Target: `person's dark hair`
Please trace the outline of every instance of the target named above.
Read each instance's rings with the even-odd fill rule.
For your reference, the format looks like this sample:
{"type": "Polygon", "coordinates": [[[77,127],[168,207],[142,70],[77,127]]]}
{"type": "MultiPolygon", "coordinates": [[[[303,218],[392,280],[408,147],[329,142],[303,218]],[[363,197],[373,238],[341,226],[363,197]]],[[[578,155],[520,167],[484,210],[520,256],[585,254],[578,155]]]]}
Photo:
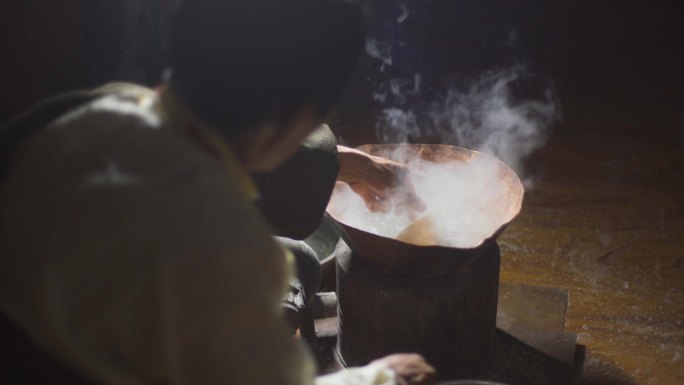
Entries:
{"type": "Polygon", "coordinates": [[[186,103],[205,120],[227,135],[271,119],[279,120],[288,119],[294,110],[312,102],[322,115],[334,102],[355,65],[362,48],[366,30],[361,11],[355,6],[338,0],[186,0],[179,9],[170,34],[171,83],[186,103]]]}

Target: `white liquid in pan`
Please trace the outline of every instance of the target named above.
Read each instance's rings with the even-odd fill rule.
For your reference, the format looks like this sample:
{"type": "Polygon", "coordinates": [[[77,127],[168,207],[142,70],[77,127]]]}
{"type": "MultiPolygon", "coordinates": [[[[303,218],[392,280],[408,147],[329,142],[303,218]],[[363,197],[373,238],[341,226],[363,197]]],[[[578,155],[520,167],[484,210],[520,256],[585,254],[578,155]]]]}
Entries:
{"type": "MultiPolygon", "coordinates": [[[[412,174],[412,181],[417,194],[426,204],[426,211],[420,214],[420,219],[429,216],[429,221],[422,221],[430,224],[430,244],[464,248],[475,247],[483,240],[493,234],[501,224],[501,214],[504,194],[498,174],[500,165],[495,160],[483,157],[479,157],[467,162],[432,163],[422,160],[410,161],[408,165],[412,174]]],[[[354,193],[347,185],[337,187],[331,200],[331,212],[338,219],[344,223],[356,228],[385,237],[395,238],[413,222],[408,216],[395,214],[393,209],[386,213],[370,212],[361,197],[354,193]]]]}

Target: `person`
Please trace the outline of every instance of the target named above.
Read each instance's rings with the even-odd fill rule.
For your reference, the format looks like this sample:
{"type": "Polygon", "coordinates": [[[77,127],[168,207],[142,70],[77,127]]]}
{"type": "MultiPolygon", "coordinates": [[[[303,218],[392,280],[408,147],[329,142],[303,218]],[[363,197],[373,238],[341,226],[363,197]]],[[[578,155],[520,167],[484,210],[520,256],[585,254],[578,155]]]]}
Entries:
{"type": "MultiPolygon", "coordinates": [[[[171,31],[171,76],[157,91],[129,84],[113,84],[99,89],[96,96],[22,139],[4,172],[0,193],[0,309],[9,322],[25,332],[30,341],[78,377],[95,384],[312,384],[315,370],[310,357],[290,335],[280,305],[293,259],[271,238],[270,228],[253,203],[258,193],[250,172],[271,172],[297,151],[300,141],[321,123],[353,66],[364,36],[360,12],[349,4],[328,0],[196,0],[183,3],[171,31]]],[[[318,384],[428,384],[435,371],[418,355],[404,354],[385,357],[363,367],[316,379],[318,384]]],[[[375,165],[382,175],[393,175],[390,186],[401,178],[401,166],[353,152],[340,157],[375,165]]],[[[381,201],[388,183],[365,183],[359,177],[352,183],[369,198],[381,201]]]]}

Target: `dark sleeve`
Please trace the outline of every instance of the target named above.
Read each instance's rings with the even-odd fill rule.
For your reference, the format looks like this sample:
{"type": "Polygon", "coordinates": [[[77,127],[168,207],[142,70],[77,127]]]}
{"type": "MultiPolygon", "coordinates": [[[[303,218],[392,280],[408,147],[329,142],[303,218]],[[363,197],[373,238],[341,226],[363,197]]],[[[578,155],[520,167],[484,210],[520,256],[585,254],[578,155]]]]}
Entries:
{"type": "Polygon", "coordinates": [[[339,169],[339,163],[337,155],[337,142],[332,132],[327,126],[323,126],[307,137],[296,154],[279,168],[269,173],[255,175],[255,179],[259,188],[260,196],[257,205],[264,216],[274,229],[275,235],[296,239],[304,239],[314,231],[321,223],[324,213],[333,190],[339,169]]]}

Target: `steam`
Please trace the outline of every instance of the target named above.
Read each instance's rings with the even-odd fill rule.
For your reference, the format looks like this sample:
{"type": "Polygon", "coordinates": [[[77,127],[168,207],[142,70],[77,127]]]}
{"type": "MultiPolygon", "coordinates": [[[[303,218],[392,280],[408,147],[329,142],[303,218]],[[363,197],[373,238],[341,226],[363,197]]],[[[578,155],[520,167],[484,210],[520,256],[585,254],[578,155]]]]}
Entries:
{"type": "MultiPolygon", "coordinates": [[[[461,89],[451,88],[443,99],[432,103],[426,111],[407,109],[404,101],[395,94],[420,91],[420,76],[414,77],[413,87],[406,81],[390,81],[386,100],[391,98],[398,106],[384,108],[377,122],[379,139],[383,143],[406,143],[426,137],[437,137],[439,142],[478,150],[493,157],[479,156],[467,162],[433,163],[418,158],[401,146],[389,157],[408,166],[412,177],[411,183],[427,207],[420,221],[415,222],[405,214],[395,210],[402,205],[398,200],[407,191],[399,191],[391,200],[391,210],[387,213],[374,213],[369,211],[362,199],[348,188],[341,187],[336,190],[331,201],[334,214],[343,222],[360,229],[382,236],[401,239],[418,244],[436,244],[445,246],[465,248],[475,247],[510,219],[506,194],[508,186],[500,180],[501,165],[493,158],[498,158],[522,175],[524,159],[546,143],[552,126],[561,116],[552,86],[526,73],[521,66],[512,69],[483,77],[461,89]],[[516,96],[525,85],[525,92],[533,95],[527,98],[516,96]]],[[[531,178],[523,179],[529,188],[531,178]]]]}
{"type": "Polygon", "coordinates": [[[381,71],[383,71],[385,66],[392,66],[391,45],[387,43],[381,42],[372,37],[367,37],[365,44],[365,51],[369,56],[382,62],[381,71]]]}
{"type": "Polygon", "coordinates": [[[436,101],[423,113],[397,107],[388,107],[383,109],[377,123],[379,141],[386,143],[402,143],[427,137],[432,138],[437,137],[440,143],[450,144],[477,150],[494,156],[513,168],[522,177],[524,176],[523,161],[532,153],[545,145],[553,126],[560,118],[560,111],[553,86],[547,81],[529,74],[520,66],[475,80],[462,88],[450,88],[443,99],[436,101]],[[535,94],[526,98],[515,95],[516,88],[525,88],[535,94]]]}
{"type": "MultiPolygon", "coordinates": [[[[531,178],[525,175],[524,162],[527,157],[545,145],[554,125],[561,117],[558,100],[552,83],[533,74],[521,65],[497,72],[490,72],[481,77],[426,94],[421,89],[423,77],[415,72],[412,78],[389,78],[384,69],[392,64],[392,46],[369,37],[366,42],[366,53],[381,62],[380,70],[387,79],[380,84],[372,96],[382,107],[376,126],[379,143],[432,143],[449,144],[476,150],[488,155],[480,155],[466,161],[455,161],[447,163],[432,163],[407,150],[408,146],[400,146],[388,157],[407,165],[411,173],[411,184],[427,208],[416,221],[401,210],[403,206],[399,199],[411,190],[410,186],[400,186],[390,200],[390,210],[385,213],[370,212],[362,198],[344,184],[337,186],[328,209],[335,217],[351,226],[379,235],[419,244],[431,244],[465,248],[474,247],[493,234],[512,217],[510,198],[506,195],[511,184],[501,180],[502,166],[498,159],[515,170],[526,186],[531,187],[531,178]]],[[[400,25],[409,15],[408,8],[400,3],[401,12],[396,21],[400,25]]]]}
{"type": "Polygon", "coordinates": [[[344,223],[368,232],[417,244],[431,244],[463,248],[475,247],[510,219],[510,199],[507,195],[510,185],[500,179],[502,166],[495,158],[499,159],[522,175],[523,160],[546,143],[552,126],[560,117],[557,101],[551,85],[525,72],[521,66],[512,69],[489,75],[458,88],[450,88],[445,97],[434,102],[426,109],[411,109],[403,94],[419,94],[421,77],[417,74],[412,81],[397,79],[388,80],[381,87],[384,102],[392,101],[394,105],[384,108],[377,121],[378,135],[381,143],[407,143],[427,137],[437,138],[441,144],[451,144],[478,150],[493,157],[479,155],[468,161],[441,163],[432,163],[420,158],[408,150],[408,146],[400,146],[389,157],[407,165],[411,173],[411,182],[417,194],[427,206],[418,222],[399,210],[403,206],[399,200],[410,190],[408,186],[400,186],[396,194],[391,197],[390,211],[386,213],[370,212],[361,198],[347,186],[339,186],[333,194],[330,207],[331,213],[344,223]]]}
{"type": "Polygon", "coordinates": [[[403,4],[399,4],[400,10],[401,8],[401,13],[396,19],[397,24],[401,24],[402,23],[407,19],[409,15],[409,11],[407,7],[403,4]]]}
{"type": "MultiPolygon", "coordinates": [[[[427,209],[421,214],[421,218],[428,218],[430,222],[418,229],[429,233],[430,241],[423,244],[436,244],[453,247],[468,248],[476,246],[496,231],[506,219],[506,208],[505,189],[492,188],[501,184],[498,173],[500,165],[495,159],[484,156],[476,157],[469,162],[432,163],[412,156],[400,146],[389,158],[406,162],[412,175],[412,181],[416,192],[425,202],[427,209]]],[[[338,184],[334,192],[329,210],[336,218],[353,227],[375,234],[391,238],[395,238],[412,224],[413,220],[403,213],[394,210],[394,206],[400,202],[393,201],[392,209],[386,213],[373,213],[368,210],[363,200],[345,184],[338,184]]]]}
{"type": "MultiPolygon", "coordinates": [[[[430,114],[435,128],[444,143],[457,144],[464,147],[474,148],[498,158],[522,175],[524,173],[523,160],[531,154],[545,145],[553,125],[561,116],[554,90],[550,84],[540,84],[543,88],[537,98],[523,99],[514,97],[514,87],[525,80],[520,68],[515,68],[486,77],[476,82],[465,92],[454,89],[450,90],[444,103],[430,114]]],[[[537,78],[536,82],[544,82],[537,78]]]]}
{"type": "Polygon", "coordinates": [[[420,136],[422,131],[419,125],[416,117],[412,111],[407,111],[397,108],[386,108],[378,119],[378,124],[385,129],[378,131],[380,143],[407,143],[410,138],[420,136]]]}
{"type": "Polygon", "coordinates": [[[422,75],[418,73],[415,73],[412,80],[404,79],[390,79],[380,84],[378,88],[378,91],[373,93],[373,99],[383,104],[391,102],[397,105],[402,105],[406,103],[406,95],[411,95],[411,96],[420,94],[422,79],[422,75]]]}

